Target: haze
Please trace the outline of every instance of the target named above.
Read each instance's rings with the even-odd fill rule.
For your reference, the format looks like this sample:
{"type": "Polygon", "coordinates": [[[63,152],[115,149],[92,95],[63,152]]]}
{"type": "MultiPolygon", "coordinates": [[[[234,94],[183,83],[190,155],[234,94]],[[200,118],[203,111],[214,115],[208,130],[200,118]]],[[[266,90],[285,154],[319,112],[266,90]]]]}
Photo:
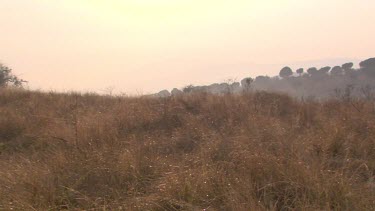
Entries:
{"type": "Polygon", "coordinates": [[[332,65],[361,60],[375,56],[375,0],[313,0],[309,1],[293,0],[233,0],[229,1],[211,0],[108,0],[104,1],[96,0],[0,0],[0,61],[14,69],[14,73],[29,81],[30,88],[48,90],[67,91],[71,90],[99,92],[113,86],[117,91],[128,93],[148,93],[175,87],[180,88],[189,84],[208,84],[229,79],[240,79],[248,76],[267,75],[274,76],[285,65],[296,67],[314,65],[332,65]]]}

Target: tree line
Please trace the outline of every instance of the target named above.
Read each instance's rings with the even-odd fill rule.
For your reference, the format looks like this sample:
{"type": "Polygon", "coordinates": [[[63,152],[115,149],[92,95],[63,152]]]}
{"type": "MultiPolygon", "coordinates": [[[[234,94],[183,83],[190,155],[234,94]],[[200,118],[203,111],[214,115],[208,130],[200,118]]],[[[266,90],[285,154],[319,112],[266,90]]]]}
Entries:
{"type": "Polygon", "coordinates": [[[259,76],[255,78],[249,77],[243,79],[239,82],[232,81],[221,83],[216,83],[206,86],[196,86],[190,85],[180,89],[174,88],[171,92],[164,90],[155,95],[163,97],[185,93],[198,92],[206,92],[215,94],[232,93],[236,93],[250,91],[259,91],[280,92],[289,94],[298,97],[306,97],[327,98],[336,97],[344,94],[353,97],[365,97],[374,96],[375,90],[375,58],[370,58],[359,63],[359,68],[354,68],[354,63],[350,62],[337,66],[332,67],[328,66],[317,68],[318,67],[303,68],[299,68],[294,71],[288,66],[281,69],[278,76],[259,76]]]}
{"type": "MultiPolygon", "coordinates": [[[[229,81],[222,83],[216,83],[206,86],[196,86],[190,85],[180,89],[175,88],[171,91],[164,90],[152,96],[166,97],[185,93],[198,92],[206,92],[216,94],[235,93],[260,90],[263,91],[288,93],[288,94],[299,97],[307,97],[328,98],[334,96],[367,97],[371,97],[375,98],[375,58],[369,58],[359,63],[359,68],[354,68],[354,64],[351,62],[332,67],[328,66],[317,68],[318,67],[303,68],[299,68],[294,71],[290,67],[286,66],[281,69],[278,76],[271,77],[267,76],[259,76],[255,78],[249,77],[243,79],[239,82],[233,81],[229,81]]],[[[0,63],[0,87],[12,86],[21,87],[26,81],[18,77],[12,73],[12,69],[0,63]]]]}
{"type": "MultiPolygon", "coordinates": [[[[315,67],[311,67],[307,69],[306,73],[305,73],[303,68],[300,68],[296,70],[296,72],[300,78],[303,75],[312,77],[317,76],[326,76],[330,75],[335,76],[346,75],[352,77],[357,77],[361,76],[370,77],[375,77],[375,58],[370,58],[359,63],[360,68],[359,69],[355,69],[353,68],[354,64],[352,62],[343,64],[344,65],[339,66],[335,66],[332,68],[329,66],[323,67],[319,69],[315,67]]],[[[282,78],[287,78],[292,77],[294,73],[290,67],[286,66],[280,70],[279,75],[282,78]]]]}
{"type": "Polygon", "coordinates": [[[305,70],[302,68],[296,69],[295,72],[288,66],[281,69],[279,73],[279,77],[269,81],[264,77],[258,78],[256,86],[261,89],[276,91],[278,90],[287,92],[299,96],[331,97],[336,96],[340,93],[350,90],[352,97],[368,97],[368,92],[374,92],[375,88],[375,58],[369,58],[359,63],[359,68],[354,68],[354,64],[351,62],[343,64],[339,66],[329,67],[331,66],[320,67],[322,68],[311,67],[305,70]]]}

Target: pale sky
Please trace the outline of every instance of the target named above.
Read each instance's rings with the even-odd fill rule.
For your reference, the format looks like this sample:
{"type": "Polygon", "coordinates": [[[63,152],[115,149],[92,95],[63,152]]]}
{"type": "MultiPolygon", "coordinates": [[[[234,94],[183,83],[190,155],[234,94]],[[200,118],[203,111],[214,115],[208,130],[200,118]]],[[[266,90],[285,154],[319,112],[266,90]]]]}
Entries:
{"type": "Polygon", "coordinates": [[[0,0],[0,61],[8,66],[12,67],[15,74],[29,81],[29,88],[36,89],[63,91],[94,91],[99,92],[109,87],[114,87],[116,91],[133,94],[155,92],[163,89],[180,88],[189,84],[201,85],[224,81],[228,79],[241,79],[248,76],[267,75],[277,75],[279,70],[286,65],[294,67],[314,65],[333,65],[348,61],[356,62],[375,56],[375,0],[369,0],[0,0]]]}

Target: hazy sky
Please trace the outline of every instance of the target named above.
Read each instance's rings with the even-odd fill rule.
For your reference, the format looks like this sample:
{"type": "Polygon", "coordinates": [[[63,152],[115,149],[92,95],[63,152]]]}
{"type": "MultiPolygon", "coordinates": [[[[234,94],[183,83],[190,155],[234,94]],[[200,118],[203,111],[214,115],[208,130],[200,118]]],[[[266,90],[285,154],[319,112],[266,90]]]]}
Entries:
{"type": "Polygon", "coordinates": [[[275,76],[284,64],[294,67],[323,64],[334,65],[349,60],[357,61],[375,56],[375,0],[370,0],[0,0],[0,61],[13,68],[16,74],[29,81],[29,87],[61,91],[66,90],[99,91],[113,86],[118,91],[132,93],[147,93],[192,84],[208,84],[229,79],[240,79],[246,76],[268,75],[275,76]]]}

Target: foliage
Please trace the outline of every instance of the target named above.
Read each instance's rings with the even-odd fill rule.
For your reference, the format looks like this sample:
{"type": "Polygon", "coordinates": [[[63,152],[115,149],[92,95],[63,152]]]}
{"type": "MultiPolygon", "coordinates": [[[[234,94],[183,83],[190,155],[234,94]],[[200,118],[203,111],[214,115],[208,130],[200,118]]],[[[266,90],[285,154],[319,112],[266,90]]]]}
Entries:
{"type": "Polygon", "coordinates": [[[244,78],[241,82],[241,84],[244,90],[247,91],[251,90],[252,83],[254,82],[254,79],[250,77],[246,78],[244,78]]]}
{"type": "Polygon", "coordinates": [[[316,67],[312,67],[307,69],[307,73],[311,75],[316,75],[314,74],[318,73],[318,69],[316,67]]]}
{"type": "Polygon", "coordinates": [[[320,73],[324,74],[328,74],[328,73],[331,69],[331,67],[327,66],[325,67],[324,67],[320,69],[319,70],[320,73]]]}
{"type": "Polygon", "coordinates": [[[300,76],[304,73],[304,69],[302,68],[300,68],[296,70],[296,73],[300,74],[298,75],[300,76]]]}
{"type": "Polygon", "coordinates": [[[351,61],[350,63],[346,63],[341,66],[343,68],[341,69],[348,70],[349,70],[353,68],[354,65],[351,61]]]}
{"type": "Polygon", "coordinates": [[[12,71],[13,70],[8,67],[0,63],[0,87],[2,87],[10,85],[18,86],[22,86],[22,82],[23,84],[25,81],[21,79],[20,80],[17,76],[13,75],[12,71]]]}
{"type": "Polygon", "coordinates": [[[343,72],[343,68],[339,66],[334,66],[336,67],[333,67],[330,73],[335,76],[341,75],[343,72]]]}
{"type": "Polygon", "coordinates": [[[281,69],[279,75],[279,76],[283,78],[287,78],[293,75],[293,72],[291,68],[289,67],[285,67],[281,69]]]}
{"type": "MultiPolygon", "coordinates": [[[[367,96],[363,94],[363,87],[366,87],[367,92],[371,93],[375,92],[375,58],[371,59],[368,59],[360,63],[360,69],[353,69],[354,63],[346,63],[340,66],[334,66],[332,69],[328,66],[320,68],[313,67],[307,68],[307,74],[304,74],[304,69],[300,68],[296,70],[296,74],[293,74],[293,70],[289,67],[284,67],[279,74],[280,77],[258,76],[254,80],[248,77],[241,80],[240,87],[237,83],[229,84],[231,83],[214,84],[207,86],[196,86],[190,85],[183,90],[190,93],[197,92],[204,92],[214,94],[237,93],[248,90],[251,91],[265,91],[285,93],[299,98],[314,97],[318,99],[329,99],[337,94],[337,90],[342,90],[349,86],[353,86],[352,95],[353,97],[360,98],[367,96]]],[[[176,88],[172,95],[179,95],[176,88]]]]}
{"type": "Polygon", "coordinates": [[[375,58],[371,58],[361,62],[360,65],[361,68],[360,71],[367,76],[372,77],[374,77],[375,79],[375,58]]]}

